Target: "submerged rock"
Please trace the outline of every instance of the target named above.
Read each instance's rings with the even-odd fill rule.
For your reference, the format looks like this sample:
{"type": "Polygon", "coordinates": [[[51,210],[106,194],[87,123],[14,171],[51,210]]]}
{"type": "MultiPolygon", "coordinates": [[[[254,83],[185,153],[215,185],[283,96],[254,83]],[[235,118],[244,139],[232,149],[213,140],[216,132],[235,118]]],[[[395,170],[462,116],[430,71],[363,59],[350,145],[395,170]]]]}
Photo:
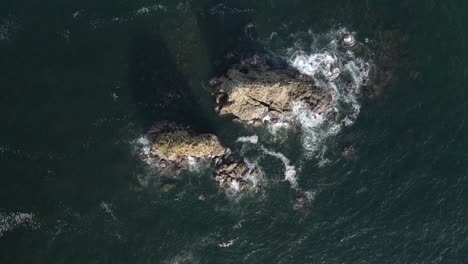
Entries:
{"type": "Polygon", "coordinates": [[[302,74],[295,70],[287,69],[270,69],[262,64],[256,64],[244,63],[240,65],[235,65],[222,77],[210,80],[210,85],[214,87],[213,95],[216,97],[216,106],[215,111],[222,116],[233,116],[235,121],[256,126],[261,126],[267,122],[273,123],[280,122],[289,121],[293,114],[293,107],[295,103],[302,103],[313,111],[319,114],[327,112],[333,105],[333,100],[331,94],[320,89],[315,86],[312,77],[302,74]]]}
{"type": "Polygon", "coordinates": [[[356,150],[354,146],[355,145],[351,145],[346,147],[341,151],[341,155],[347,160],[355,160],[357,157],[356,150]]]}
{"type": "Polygon", "coordinates": [[[258,166],[246,162],[242,158],[231,153],[229,149],[222,146],[218,138],[212,134],[198,134],[188,128],[169,122],[162,122],[153,126],[144,137],[152,143],[150,151],[140,156],[141,159],[153,165],[166,175],[177,175],[181,172],[187,169],[196,162],[207,162],[211,164],[215,167],[215,172],[213,178],[222,188],[229,188],[236,191],[255,187],[261,176],[258,166]]]}
{"type": "Polygon", "coordinates": [[[170,192],[177,187],[176,186],[175,184],[164,184],[160,187],[160,191],[162,192],[166,192],[164,193],[170,192]]]}

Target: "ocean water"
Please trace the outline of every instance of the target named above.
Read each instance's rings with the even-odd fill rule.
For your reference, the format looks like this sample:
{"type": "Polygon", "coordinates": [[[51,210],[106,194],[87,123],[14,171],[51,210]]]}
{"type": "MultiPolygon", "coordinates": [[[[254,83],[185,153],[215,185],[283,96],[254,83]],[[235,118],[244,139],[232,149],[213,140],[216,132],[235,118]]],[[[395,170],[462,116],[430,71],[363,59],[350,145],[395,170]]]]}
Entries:
{"type": "Polygon", "coordinates": [[[0,5],[0,185],[0,263],[468,263],[468,108],[467,99],[468,59],[468,1],[408,1],[290,0],[246,1],[183,0],[139,1],[19,1],[1,0],[0,5]],[[266,57],[278,67],[291,67],[314,77],[319,87],[333,93],[336,111],[343,117],[343,122],[331,121],[296,104],[293,120],[263,129],[248,129],[216,115],[207,85],[209,79],[224,72],[229,65],[225,57],[232,51],[261,59],[266,57]],[[247,162],[261,166],[263,177],[250,192],[224,192],[210,179],[211,169],[203,164],[192,164],[189,171],[176,178],[165,178],[137,157],[147,144],[139,139],[150,125],[159,120],[172,120],[204,132],[215,133],[226,147],[243,155],[247,162]],[[160,188],[165,183],[176,184],[172,192],[162,192],[160,188]]]}

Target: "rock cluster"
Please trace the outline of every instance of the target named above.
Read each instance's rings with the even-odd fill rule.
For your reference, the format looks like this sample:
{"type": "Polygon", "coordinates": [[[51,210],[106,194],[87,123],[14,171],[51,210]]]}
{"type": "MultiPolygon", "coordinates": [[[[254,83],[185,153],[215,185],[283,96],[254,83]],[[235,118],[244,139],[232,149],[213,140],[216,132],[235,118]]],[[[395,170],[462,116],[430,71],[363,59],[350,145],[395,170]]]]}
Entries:
{"type": "Polygon", "coordinates": [[[294,103],[302,103],[316,113],[323,113],[332,107],[333,103],[331,94],[319,89],[315,87],[313,79],[309,76],[301,74],[295,70],[285,69],[281,70],[269,69],[260,65],[256,65],[246,63],[238,65],[235,65],[223,76],[210,81],[216,101],[215,111],[222,116],[233,116],[235,121],[256,126],[261,126],[268,122],[274,123],[288,121],[292,116],[293,107],[294,103]]]}
{"type": "Polygon", "coordinates": [[[149,130],[145,136],[152,144],[150,151],[146,154],[140,157],[144,160],[150,160],[158,166],[165,174],[176,175],[189,168],[191,162],[207,162],[213,164],[215,168],[215,172],[213,178],[222,188],[230,188],[236,191],[254,187],[261,176],[261,172],[256,165],[248,163],[241,158],[231,153],[229,149],[222,146],[218,138],[212,134],[198,134],[188,128],[169,122],[162,122],[155,125],[149,130]]]}
{"type": "MultiPolygon", "coordinates": [[[[228,115],[233,116],[235,121],[246,124],[257,126],[262,126],[267,123],[289,122],[293,120],[293,108],[296,103],[300,103],[316,113],[326,113],[334,104],[331,94],[316,87],[312,78],[297,71],[286,69],[271,69],[263,62],[246,61],[230,68],[224,76],[210,81],[216,101],[216,112],[223,116],[228,115]]],[[[215,135],[196,133],[188,128],[169,122],[163,122],[155,125],[147,133],[145,138],[152,143],[149,150],[141,158],[150,161],[168,175],[177,175],[182,171],[190,168],[191,164],[198,162],[209,162],[215,169],[213,179],[223,188],[238,191],[255,187],[262,177],[261,171],[257,165],[249,163],[241,157],[231,153],[229,149],[224,147],[215,135]]],[[[165,186],[163,191],[170,191],[174,186],[165,186]]]]}

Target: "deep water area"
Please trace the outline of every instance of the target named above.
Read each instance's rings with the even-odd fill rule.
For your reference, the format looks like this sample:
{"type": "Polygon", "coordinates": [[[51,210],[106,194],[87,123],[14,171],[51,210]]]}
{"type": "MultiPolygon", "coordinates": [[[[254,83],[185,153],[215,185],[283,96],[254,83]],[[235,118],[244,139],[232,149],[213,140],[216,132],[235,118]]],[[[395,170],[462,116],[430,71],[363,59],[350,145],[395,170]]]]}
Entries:
{"type": "Polygon", "coordinates": [[[402,263],[468,263],[468,35],[468,1],[401,0],[356,1],[344,0],[235,0],[35,1],[1,0],[0,8],[0,263],[402,263]],[[297,106],[293,109],[295,129],[286,131],[280,127],[250,128],[217,115],[208,83],[211,78],[221,76],[232,64],[233,53],[239,61],[253,58],[266,59],[275,67],[294,69],[313,77],[319,88],[335,92],[337,109],[346,121],[341,123],[328,121],[297,106]],[[224,146],[261,166],[264,178],[256,191],[227,194],[213,182],[210,168],[197,166],[175,178],[167,179],[137,157],[144,146],[141,137],[153,123],[170,120],[202,132],[216,134],[224,146]],[[161,191],[161,185],[168,182],[176,186],[169,192],[161,191]]]}

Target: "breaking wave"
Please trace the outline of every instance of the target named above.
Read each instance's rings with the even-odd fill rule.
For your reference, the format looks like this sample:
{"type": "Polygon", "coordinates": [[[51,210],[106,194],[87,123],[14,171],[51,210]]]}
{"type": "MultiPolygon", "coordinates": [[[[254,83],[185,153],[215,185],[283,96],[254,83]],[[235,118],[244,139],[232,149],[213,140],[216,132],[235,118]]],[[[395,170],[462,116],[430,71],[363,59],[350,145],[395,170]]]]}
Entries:
{"type": "Polygon", "coordinates": [[[145,161],[148,165],[152,166],[156,166],[156,164],[154,160],[150,154],[151,150],[152,143],[147,139],[142,136],[137,139],[131,142],[132,147],[133,145],[133,152],[140,156],[145,156],[145,161]]]}
{"type": "Polygon", "coordinates": [[[299,103],[295,105],[293,110],[295,123],[301,127],[303,133],[302,141],[307,157],[323,157],[327,149],[325,142],[326,139],[337,134],[343,126],[351,126],[358,118],[361,108],[360,99],[362,87],[369,84],[374,65],[370,58],[370,52],[365,45],[357,40],[356,33],[344,28],[338,28],[323,34],[317,34],[311,31],[289,34],[285,37],[276,32],[270,35],[266,44],[273,47],[275,41],[291,43],[292,47],[274,52],[287,61],[289,65],[302,73],[313,77],[316,86],[331,93],[334,104],[328,112],[317,114],[299,103]]]}

